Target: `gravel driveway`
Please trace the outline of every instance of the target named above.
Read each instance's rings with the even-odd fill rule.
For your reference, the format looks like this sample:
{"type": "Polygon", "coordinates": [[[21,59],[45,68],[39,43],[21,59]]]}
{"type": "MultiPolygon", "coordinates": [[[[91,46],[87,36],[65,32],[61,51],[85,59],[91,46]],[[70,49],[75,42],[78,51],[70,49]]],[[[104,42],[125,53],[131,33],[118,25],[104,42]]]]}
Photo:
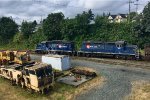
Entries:
{"type": "MultiPolygon", "coordinates": [[[[99,74],[105,77],[106,78],[106,82],[105,83],[102,87],[100,86],[96,87],[93,89],[87,92],[76,97],[77,100],[123,100],[126,95],[130,94],[132,86],[131,87],[131,82],[133,81],[146,80],[150,81],[150,70],[143,69],[139,68],[133,68],[135,67],[130,68],[128,65],[128,67],[119,65],[115,65],[105,64],[93,62],[82,60],[72,60],[71,62],[73,67],[76,66],[83,66],[95,69],[97,72],[99,74]]],[[[39,60],[40,58],[40,56],[34,56],[36,55],[30,57],[35,60],[39,60]]]]}
{"type": "Polygon", "coordinates": [[[87,93],[80,95],[77,97],[75,98],[78,100],[122,100],[127,95],[131,92],[131,83],[132,81],[141,80],[150,80],[150,70],[146,70],[138,68],[131,68],[123,66],[117,65],[113,65],[97,63],[88,61],[74,60],[72,62],[73,67],[74,66],[84,66],[92,68],[96,70],[100,75],[104,76],[107,80],[103,86],[104,87],[94,87],[96,88],[92,90],[87,92],[87,93]]]}

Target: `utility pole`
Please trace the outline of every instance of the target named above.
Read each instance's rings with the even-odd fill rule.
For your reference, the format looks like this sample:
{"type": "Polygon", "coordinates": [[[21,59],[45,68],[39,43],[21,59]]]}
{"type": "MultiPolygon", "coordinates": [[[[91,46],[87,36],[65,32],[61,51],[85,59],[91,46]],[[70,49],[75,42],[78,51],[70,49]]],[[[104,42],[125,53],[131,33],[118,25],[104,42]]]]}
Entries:
{"type": "Polygon", "coordinates": [[[129,2],[129,9],[128,20],[130,23],[130,19],[131,7],[131,3],[135,3],[133,1],[129,0],[128,4],[129,2]]]}
{"type": "Polygon", "coordinates": [[[140,4],[139,3],[138,4],[139,0],[136,0],[136,4],[133,5],[136,5],[136,13],[138,13],[138,8],[140,4]]]}

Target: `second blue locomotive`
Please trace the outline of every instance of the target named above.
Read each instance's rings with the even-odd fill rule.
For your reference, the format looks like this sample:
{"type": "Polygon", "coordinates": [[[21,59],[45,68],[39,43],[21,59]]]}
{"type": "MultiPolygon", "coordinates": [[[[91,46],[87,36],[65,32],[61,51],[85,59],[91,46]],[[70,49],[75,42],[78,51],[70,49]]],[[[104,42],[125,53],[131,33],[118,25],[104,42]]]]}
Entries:
{"type": "Polygon", "coordinates": [[[85,41],[84,43],[83,41],[80,51],[78,51],[78,55],[81,56],[92,56],[96,57],[94,56],[101,57],[106,57],[106,56],[119,58],[120,57],[125,57],[123,58],[129,57],[134,58],[138,58],[139,54],[138,56],[138,49],[136,45],[128,45],[126,41],[122,41],[110,42],[99,42],[89,41],[85,41]]]}

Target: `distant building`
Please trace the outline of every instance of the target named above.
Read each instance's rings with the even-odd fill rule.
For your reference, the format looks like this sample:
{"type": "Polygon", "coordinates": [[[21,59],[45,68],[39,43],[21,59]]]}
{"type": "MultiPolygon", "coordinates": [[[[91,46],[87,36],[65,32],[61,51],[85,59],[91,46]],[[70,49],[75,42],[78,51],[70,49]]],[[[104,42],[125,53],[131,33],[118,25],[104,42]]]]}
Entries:
{"type": "Polygon", "coordinates": [[[119,14],[117,15],[109,15],[108,18],[109,22],[112,23],[117,23],[126,22],[127,20],[127,14],[119,14]]]}

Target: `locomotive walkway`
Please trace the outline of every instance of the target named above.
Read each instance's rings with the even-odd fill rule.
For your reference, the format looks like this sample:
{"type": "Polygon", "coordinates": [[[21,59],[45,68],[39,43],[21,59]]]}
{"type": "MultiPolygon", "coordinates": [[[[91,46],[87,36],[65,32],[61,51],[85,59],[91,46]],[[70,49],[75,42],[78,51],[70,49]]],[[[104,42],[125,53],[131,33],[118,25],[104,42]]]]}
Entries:
{"type": "MultiPolygon", "coordinates": [[[[124,97],[131,93],[132,85],[130,84],[134,81],[144,80],[149,81],[150,81],[150,70],[139,68],[131,67],[124,65],[125,66],[120,65],[106,64],[95,62],[83,60],[74,59],[71,63],[72,63],[72,66],[84,66],[92,68],[96,70],[98,74],[99,74],[105,77],[106,79],[103,86],[98,86],[91,90],[87,92],[76,97],[77,100],[120,100],[124,99],[124,97]]],[[[32,59],[39,60],[40,60],[40,56],[38,56],[32,55],[32,59]]]]}

